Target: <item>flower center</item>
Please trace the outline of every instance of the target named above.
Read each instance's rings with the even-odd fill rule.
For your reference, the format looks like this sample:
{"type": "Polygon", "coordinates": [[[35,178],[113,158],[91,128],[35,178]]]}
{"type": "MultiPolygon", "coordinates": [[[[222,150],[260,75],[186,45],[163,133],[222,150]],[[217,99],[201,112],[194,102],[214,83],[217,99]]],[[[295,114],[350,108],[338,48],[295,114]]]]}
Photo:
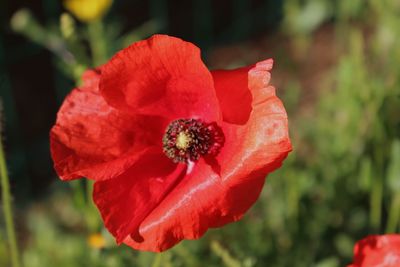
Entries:
{"type": "Polygon", "coordinates": [[[176,142],[176,147],[179,149],[184,150],[188,148],[192,140],[192,139],[188,133],[186,132],[180,132],[177,137],[176,142]]]}
{"type": "Polygon", "coordinates": [[[205,123],[199,120],[193,119],[178,119],[169,124],[163,137],[163,150],[166,155],[176,163],[180,162],[187,163],[190,161],[197,161],[202,156],[210,155],[215,156],[218,154],[224,142],[224,136],[222,131],[216,123],[205,123]]]}

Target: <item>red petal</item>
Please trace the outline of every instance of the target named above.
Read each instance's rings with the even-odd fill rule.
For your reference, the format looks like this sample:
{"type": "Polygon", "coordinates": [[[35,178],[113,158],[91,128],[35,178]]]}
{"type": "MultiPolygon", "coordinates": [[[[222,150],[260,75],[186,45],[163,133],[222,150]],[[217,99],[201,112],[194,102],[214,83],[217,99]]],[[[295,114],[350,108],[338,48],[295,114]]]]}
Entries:
{"type": "Polygon", "coordinates": [[[386,235],[372,235],[365,238],[361,240],[355,245],[354,250],[354,263],[347,267],[365,267],[374,266],[391,267],[395,267],[400,266],[400,235],[394,234],[388,234],[386,235]]]}
{"type": "Polygon", "coordinates": [[[224,121],[229,123],[238,124],[245,124],[249,118],[251,110],[252,96],[250,91],[247,85],[248,81],[248,72],[252,67],[245,67],[233,70],[216,70],[211,72],[214,80],[214,84],[219,103],[222,113],[224,121]]]}
{"type": "Polygon", "coordinates": [[[158,115],[166,117],[171,121],[180,118],[201,118],[206,121],[216,121],[219,117],[219,108],[213,85],[212,76],[201,60],[199,49],[191,43],[185,42],[180,39],[163,35],[155,35],[150,39],[138,42],[116,54],[103,68],[100,86],[101,92],[109,103],[117,109],[135,114],[158,115]]]}
{"type": "Polygon", "coordinates": [[[235,125],[224,123],[222,126],[225,136],[225,144],[217,158],[222,168],[222,179],[231,179],[231,174],[235,177],[234,181],[241,182],[247,179],[253,179],[252,173],[256,171],[267,174],[279,167],[292,148],[288,132],[288,126],[287,115],[283,105],[279,99],[275,94],[275,88],[269,85],[270,75],[269,71],[272,69],[272,60],[267,60],[259,63],[249,71],[249,87],[253,96],[252,109],[250,117],[246,125],[235,125]],[[234,173],[230,169],[235,169],[234,173]]]}
{"type": "Polygon", "coordinates": [[[174,189],[153,211],[143,222],[140,226],[139,231],[144,238],[144,242],[137,242],[129,237],[125,239],[124,243],[136,249],[154,251],[162,251],[171,247],[183,239],[196,239],[200,237],[211,227],[218,227],[230,222],[236,221],[240,219],[248,208],[256,201],[264,183],[264,175],[260,176],[252,181],[244,184],[230,187],[228,183],[224,183],[221,179],[211,168],[211,167],[200,160],[198,166],[188,175],[174,189]]]}
{"type": "Polygon", "coordinates": [[[93,198],[102,215],[105,224],[108,229],[116,238],[118,243],[122,242],[129,234],[139,242],[142,240],[138,232],[138,228],[140,224],[146,217],[160,202],[182,178],[186,169],[186,165],[182,164],[173,164],[172,161],[162,154],[148,154],[140,159],[138,162],[122,175],[113,179],[96,182],[94,186],[93,198]]]}
{"type": "Polygon", "coordinates": [[[217,158],[217,160],[221,167],[221,177],[203,160],[198,161],[193,169],[149,215],[140,226],[139,231],[144,238],[144,242],[136,242],[128,237],[124,242],[132,247],[143,250],[163,251],[183,239],[192,239],[199,238],[210,227],[216,227],[240,219],[246,211],[256,200],[262,188],[266,175],[281,165],[283,160],[291,149],[288,133],[287,115],[280,101],[275,95],[275,89],[268,85],[270,76],[269,71],[272,66],[272,61],[263,61],[249,71],[248,82],[253,98],[251,115],[245,125],[238,125],[223,123],[222,127],[225,135],[225,144],[217,158]]]}
{"type": "Polygon", "coordinates": [[[84,176],[97,180],[107,179],[123,172],[146,151],[149,146],[156,146],[161,147],[161,138],[166,125],[159,119],[154,118],[150,119],[134,117],[116,110],[108,105],[98,91],[99,74],[94,71],[86,71],[83,77],[84,83],[82,87],[74,89],[65,100],[58,113],[56,123],[50,133],[51,152],[55,168],[61,179],[66,180],[77,178],[84,176]],[[139,127],[142,131],[136,131],[139,127]]]}

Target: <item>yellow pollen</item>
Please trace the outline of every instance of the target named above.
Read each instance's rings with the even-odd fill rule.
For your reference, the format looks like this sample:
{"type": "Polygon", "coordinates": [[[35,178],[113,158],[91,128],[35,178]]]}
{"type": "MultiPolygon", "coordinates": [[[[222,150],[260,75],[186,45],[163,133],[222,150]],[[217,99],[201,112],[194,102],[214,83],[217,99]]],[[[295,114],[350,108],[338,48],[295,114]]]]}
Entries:
{"type": "Polygon", "coordinates": [[[177,137],[176,140],[176,147],[179,149],[184,150],[188,148],[192,140],[190,136],[185,132],[180,132],[177,137]]]}
{"type": "Polygon", "coordinates": [[[88,240],[89,246],[95,249],[100,249],[105,247],[106,245],[106,241],[104,237],[99,233],[94,233],[96,234],[91,234],[88,238],[88,240]]]}

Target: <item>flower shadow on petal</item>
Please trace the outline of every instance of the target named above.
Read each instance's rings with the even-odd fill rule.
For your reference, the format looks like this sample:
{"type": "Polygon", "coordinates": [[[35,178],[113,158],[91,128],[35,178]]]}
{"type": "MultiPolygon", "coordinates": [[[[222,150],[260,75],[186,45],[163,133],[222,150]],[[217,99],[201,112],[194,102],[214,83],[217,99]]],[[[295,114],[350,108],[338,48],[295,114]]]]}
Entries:
{"type": "Polygon", "coordinates": [[[245,67],[233,70],[215,70],[211,72],[214,80],[214,84],[221,109],[224,121],[230,123],[243,125],[248,121],[252,108],[251,104],[252,102],[252,95],[247,85],[248,81],[248,71],[252,68],[251,67],[245,67]]]}

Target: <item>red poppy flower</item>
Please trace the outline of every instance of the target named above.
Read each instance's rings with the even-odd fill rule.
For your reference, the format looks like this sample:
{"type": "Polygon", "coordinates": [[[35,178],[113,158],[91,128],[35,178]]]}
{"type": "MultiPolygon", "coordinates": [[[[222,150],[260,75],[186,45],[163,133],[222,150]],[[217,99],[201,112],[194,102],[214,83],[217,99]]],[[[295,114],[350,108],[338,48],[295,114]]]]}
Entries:
{"type": "Polygon", "coordinates": [[[97,70],[86,71],[83,78],[84,86],[73,90],[65,100],[58,114],[56,123],[51,132],[51,150],[56,170],[63,181],[83,177],[95,180],[93,198],[109,231],[115,236],[118,243],[124,243],[136,249],[158,251],[166,250],[183,239],[196,239],[203,235],[209,227],[218,227],[241,218],[258,197],[267,174],[279,167],[291,149],[286,112],[274,89],[269,83],[273,61],[269,59],[248,67],[232,70],[209,71],[202,62],[199,49],[192,44],[173,37],[156,35],[149,39],[138,42],[119,52],[106,64],[97,70]]]}
{"type": "Polygon", "coordinates": [[[396,267],[400,266],[400,235],[392,234],[386,235],[372,235],[365,238],[357,242],[354,248],[354,262],[347,267],[396,267]]]}

